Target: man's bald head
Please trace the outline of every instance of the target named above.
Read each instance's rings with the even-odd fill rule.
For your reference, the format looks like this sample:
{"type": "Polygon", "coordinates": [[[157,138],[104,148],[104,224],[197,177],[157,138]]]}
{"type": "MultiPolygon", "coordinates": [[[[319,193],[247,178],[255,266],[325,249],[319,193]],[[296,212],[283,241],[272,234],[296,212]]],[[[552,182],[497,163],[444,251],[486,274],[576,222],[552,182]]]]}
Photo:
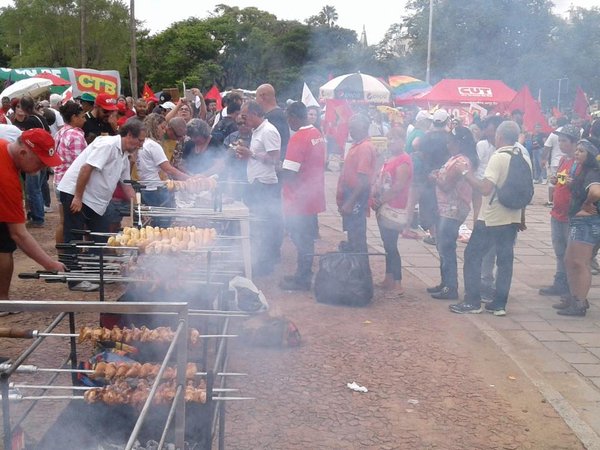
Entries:
{"type": "Polygon", "coordinates": [[[263,108],[266,113],[277,107],[276,95],[275,90],[272,85],[268,84],[262,84],[257,88],[256,93],[256,100],[263,108]]]}

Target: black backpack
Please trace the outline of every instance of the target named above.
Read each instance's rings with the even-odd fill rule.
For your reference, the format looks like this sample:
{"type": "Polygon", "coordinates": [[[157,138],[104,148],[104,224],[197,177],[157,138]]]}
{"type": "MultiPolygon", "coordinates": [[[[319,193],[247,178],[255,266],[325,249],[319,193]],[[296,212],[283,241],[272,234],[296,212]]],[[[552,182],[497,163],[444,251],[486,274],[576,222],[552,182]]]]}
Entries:
{"type": "Polygon", "coordinates": [[[504,151],[511,154],[506,180],[501,187],[496,187],[489,203],[491,204],[496,196],[500,204],[510,209],[524,209],[531,201],[534,194],[534,189],[532,172],[531,168],[525,159],[520,148],[515,147],[510,151],[504,151]]]}

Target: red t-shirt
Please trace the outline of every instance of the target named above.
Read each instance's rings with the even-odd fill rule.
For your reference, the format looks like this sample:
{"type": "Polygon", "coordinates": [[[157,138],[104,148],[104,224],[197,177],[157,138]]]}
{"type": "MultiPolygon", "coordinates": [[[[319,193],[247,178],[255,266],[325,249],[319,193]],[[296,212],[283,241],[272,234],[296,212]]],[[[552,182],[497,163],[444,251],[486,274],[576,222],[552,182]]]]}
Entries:
{"type": "Polygon", "coordinates": [[[319,130],[311,125],[299,129],[289,140],[283,168],[297,173],[295,178],[286,180],[283,185],[283,210],[286,215],[313,215],[325,211],[324,177],[326,150],[325,140],[319,130]]]}
{"type": "Polygon", "coordinates": [[[384,178],[386,179],[380,181],[387,184],[391,187],[396,182],[397,176],[397,169],[402,165],[407,165],[409,169],[409,176],[407,182],[401,192],[394,198],[387,203],[394,208],[402,209],[406,208],[408,200],[413,169],[412,166],[412,160],[409,154],[403,153],[392,158],[384,164],[381,170],[384,178]]]}
{"type": "Polygon", "coordinates": [[[5,223],[25,223],[26,219],[23,207],[23,195],[19,171],[15,165],[13,160],[8,151],[8,142],[0,139],[0,191],[2,198],[0,202],[0,222],[5,223]]]}
{"type": "MultiPolygon", "coordinates": [[[[575,174],[571,174],[572,167],[575,161],[571,158],[563,157],[560,162],[557,171],[558,181],[555,187],[553,197],[553,207],[550,214],[557,220],[561,222],[568,222],[568,215],[571,199],[571,192],[569,187],[564,180],[570,176],[573,178],[575,174]]],[[[575,173],[578,173],[579,169],[578,167],[575,173]]]]}
{"type": "Polygon", "coordinates": [[[343,202],[344,192],[354,189],[359,183],[359,174],[366,175],[369,180],[370,185],[374,179],[377,156],[376,150],[368,137],[367,139],[353,145],[348,152],[345,158],[341,174],[338,180],[336,200],[339,207],[343,202]]]}

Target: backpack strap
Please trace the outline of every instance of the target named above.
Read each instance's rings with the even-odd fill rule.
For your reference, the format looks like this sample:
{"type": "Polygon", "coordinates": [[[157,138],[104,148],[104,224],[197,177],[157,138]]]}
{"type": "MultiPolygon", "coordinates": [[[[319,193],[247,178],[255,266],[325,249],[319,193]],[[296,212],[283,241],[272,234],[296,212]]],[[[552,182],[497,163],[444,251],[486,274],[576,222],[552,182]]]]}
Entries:
{"type": "MultiPolygon", "coordinates": [[[[522,151],[521,148],[515,145],[511,150],[503,150],[499,153],[506,153],[511,155],[520,154],[522,155],[522,151]],[[516,154],[515,152],[516,149],[516,154]]],[[[494,185],[494,191],[492,195],[488,204],[489,205],[491,205],[495,198],[496,198],[498,187],[494,185]]]]}

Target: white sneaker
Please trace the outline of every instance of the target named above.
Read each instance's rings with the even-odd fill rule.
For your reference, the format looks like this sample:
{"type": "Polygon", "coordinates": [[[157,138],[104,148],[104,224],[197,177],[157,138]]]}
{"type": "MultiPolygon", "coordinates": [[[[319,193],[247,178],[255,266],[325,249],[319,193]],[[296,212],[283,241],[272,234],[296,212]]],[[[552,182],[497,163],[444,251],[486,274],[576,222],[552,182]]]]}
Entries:
{"type": "Polygon", "coordinates": [[[44,206],[44,211],[45,213],[49,213],[52,212],[52,208],[47,206],[44,206]]]}
{"type": "Polygon", "coordinates": [[[83,281],[79,283],[69,288],[69,289],[73,291],[90,292],[96,291],[99,289],[99,285],[97,284],[92,283],[88,281],[83,281]]]}

